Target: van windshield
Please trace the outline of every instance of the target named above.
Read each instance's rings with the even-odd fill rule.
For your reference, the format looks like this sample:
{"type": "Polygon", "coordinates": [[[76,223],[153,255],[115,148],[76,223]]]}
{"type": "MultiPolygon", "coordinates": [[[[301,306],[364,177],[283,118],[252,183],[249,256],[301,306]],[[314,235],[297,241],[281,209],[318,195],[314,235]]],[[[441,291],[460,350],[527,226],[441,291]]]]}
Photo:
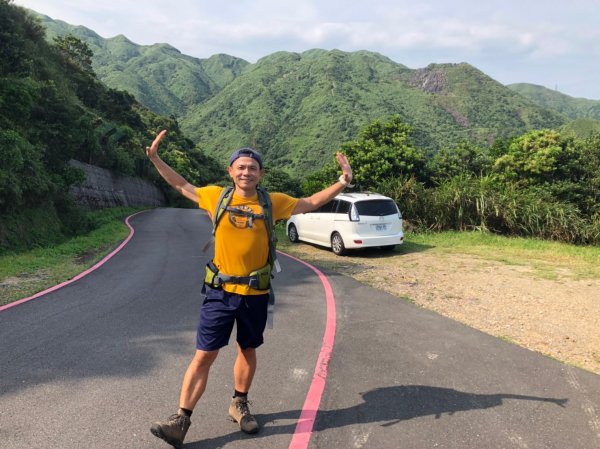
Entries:
{"type": "Polygon", "coordinates": [[[359,215],[364,216],[385,216],[389,215],[398,214],[398,211],[395,204],[392,200],[370,200],[366,201],[360,201],[355,203],[356,208],[359,215]]]}

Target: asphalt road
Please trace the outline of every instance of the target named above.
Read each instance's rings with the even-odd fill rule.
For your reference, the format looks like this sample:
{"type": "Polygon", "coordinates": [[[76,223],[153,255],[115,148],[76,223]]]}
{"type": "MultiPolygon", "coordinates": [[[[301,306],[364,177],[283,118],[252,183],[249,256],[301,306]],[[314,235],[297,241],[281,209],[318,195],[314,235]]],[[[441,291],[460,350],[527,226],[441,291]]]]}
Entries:
{"type": "MultiPolygon", "coordinates": [[[[266,343],[259,351],[259,369],[251,392],[252,408],[263,427],[257,436],[244,435],[226,416],[232,389],[233,344],[223,349],[211,372],[208,388],[192,417],[186,449],[243,448],[275,449],[301,446],[297,438],[308,442],[304,447],[324,449],[372,448],[443,448],[594,449],[600,447],[600,376],[566,365],[492,337],[331,272],[325,272],[335,297],[335,339],[328,366],[318,366],[328,314],[323,283],[311,268],[282,255],[283,272],[276,279],[277,303],[273,329],[266,331],[266,343]],[[297,424],[317,368],[317,380],[326,384],[311,433],[297,432],[297,424]]],[[[130,221],[136,232],[130,242],[106,264],[80,280],[47,295],[0,312],[0,449],[170,448],[149,433],[153,420],[164,419],[176,410],[181,379],[195,348],[195,331],[205,255],[201,253],[211,223],[198,210],[162,209],[139,214],[130,221]]]]}

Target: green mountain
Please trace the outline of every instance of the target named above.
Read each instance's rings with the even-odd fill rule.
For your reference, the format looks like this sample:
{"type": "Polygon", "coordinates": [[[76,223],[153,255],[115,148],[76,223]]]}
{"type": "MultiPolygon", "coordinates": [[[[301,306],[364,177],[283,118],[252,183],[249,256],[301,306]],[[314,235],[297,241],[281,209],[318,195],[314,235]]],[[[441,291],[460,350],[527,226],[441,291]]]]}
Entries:
{"type": "Polygon", "coordinates": [[[362,51],[350,53],[315,49],[301,53],[279,52],[264,57],[254,64],[228,55],[217,55],[207,59],[192,58],[165,44],[138,46],[122,36],[106,39],[83,27],[76,27],[42,16],[49,37],[71,33],[87,43],[94,52],[93,67],[99,78],[109,86],[129,91],[142,103],[156,112],[176,116],[184,132],[206,152],[222,160],[236,147],[252,145],[261,150],[269,164],[299,174],[315,171],[345,142],[354,139],[361,128],[376,119],[385,120],[395,113],[414,127],[414,137],[417,144],[433,152],[442,147],[452,147],[462,141],[471,141],[485,146],[497,139],[518,135],[530,129],[560,127],[569,121],[565,115],[537,104],[497,82],[468,64],[432,64],[425,68],[414,70],[377,53],[362,51]]]}
{"type": "Polygon", "coordinates": [[[82,26],[76,26],[30,11],[40,19],[47,32],[47,37],[50,41],[55,37],[70,34],[85,42],[94,53],[92,66],[99,79],[112,88],[125,90],[134,95],[137,100],[158,114],[169,116],[181,117],[190,106],[198,104],[213,96],[238,75],[249,63],[241,59],[226,55],[215,55],[207,59],[200,59],[181,54],[178,50],[167,44],[157,44],[149,46],[141,46],[129,41],[125,36],[120,35],[107,39],[101,37],[93,31],[82,26]]]}
{"type": "Polygon", "coordinates": [[[279,52],[263,58],[250,66],[214,97],[190,110],[181,120],[182,130],[209,153],[222,158],[233,148],[250,144],[261,150],[269,164],[287,168],[296,173],[314,172],[337,150],[342,142],[354,139],[361,128],[376,119],[384,120],[396,113],[414,127],[416,143],[432,151],[467,140],[487,145],[498,139],[520,134],[529,129],[560,126],[566,122],[566,118],[554,111],[543,109],[505,87],[468,64],[431,65],[423,69],[412,70],[381,55],[366,51],[347,53],[339,51],[312,50],[302,53],[279,52]]]}
{"type": "Polygon", "coordinates": [[[537,85],[524,83],[510,84],[507,87],[540,106],[544,108],[555,110],[574,120],[580,118],[584,118],[600,120],[600,100],[593,100],[582,98],[575,98],[553,90],[537,85]]]}
{"type": "Polygon", "coordinates": [[[593,134],[600,135],[600,120],[598,120],[587,118],[578,118],[569,122],[560,128],[560,132],[571,134],[581,139],[585,139],[589,137],[593,134]]]}

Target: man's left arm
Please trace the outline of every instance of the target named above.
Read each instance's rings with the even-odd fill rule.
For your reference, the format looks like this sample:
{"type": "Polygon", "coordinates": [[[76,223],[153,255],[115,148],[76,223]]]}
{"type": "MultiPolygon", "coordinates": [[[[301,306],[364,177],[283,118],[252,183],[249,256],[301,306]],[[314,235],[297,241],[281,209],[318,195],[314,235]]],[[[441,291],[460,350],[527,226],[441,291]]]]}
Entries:
{"type": "Polygon", "coordinates": [[[331,200],[338,194],[343,191],[346,186],[350,185],[352,178],[352,170],[346,156],[342,153],[336,153],[336,159],[342,170],[342,174],[337,182],[330,186],[316,193],[309,197],[299,199],[291,215],[308,212],[316,209],[331,200]]]}

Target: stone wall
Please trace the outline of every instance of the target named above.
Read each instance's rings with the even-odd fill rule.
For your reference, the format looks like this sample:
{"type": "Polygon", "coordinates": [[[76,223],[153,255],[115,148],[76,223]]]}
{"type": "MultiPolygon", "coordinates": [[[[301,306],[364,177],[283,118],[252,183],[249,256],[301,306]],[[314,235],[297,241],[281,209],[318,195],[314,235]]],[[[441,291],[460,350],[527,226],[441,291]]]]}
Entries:
{"type": "Polygon", "coordinates": [[[80,185],[71,187],[71,191],[77,203],[82,206],[91,209],[122,206],[141,206],[156,207],[166,205],[166,200],[162,192],[153,184],[140,178],[128,177],[117,175],[108,170],[71,159],[70,163],[73,167],[83,170],[85,174],[85,181],[80,185]]]}

